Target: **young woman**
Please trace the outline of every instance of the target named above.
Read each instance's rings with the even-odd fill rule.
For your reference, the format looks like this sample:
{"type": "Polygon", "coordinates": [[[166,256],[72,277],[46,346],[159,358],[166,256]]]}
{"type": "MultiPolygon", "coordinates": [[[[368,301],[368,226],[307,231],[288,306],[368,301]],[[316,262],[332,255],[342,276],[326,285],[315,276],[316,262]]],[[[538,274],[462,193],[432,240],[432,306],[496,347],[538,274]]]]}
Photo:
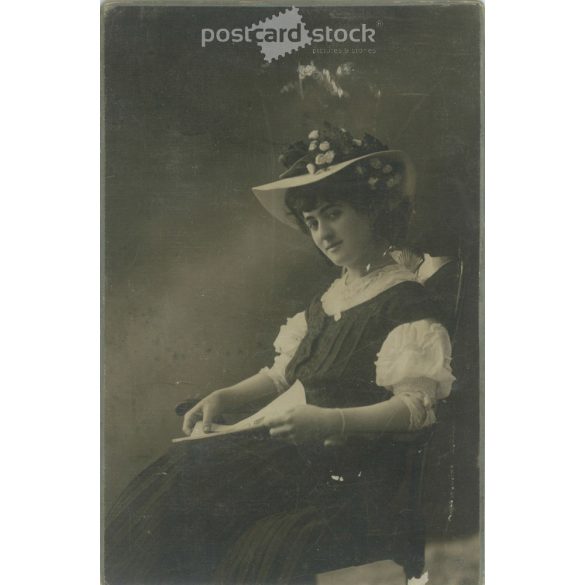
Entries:
{"type": "Polygon", "coordinates": [[[393,490],[398,488],[404,468],[404,453],[397,447],[390,456],[384,432],[416,430],[433,423],[435,402],[448,396],[452,382],[449,335],[438,319],[440,313],[411,272],[395,262],[389,251],[405,237],[414,191],[414,170],[404,152],[388,150],[370,135],[356,141],[346,131],[329,127],[311,132],[308,143],[296,143],[282,159],[289,168],[279,181],[253,189],[263,206],[284,223],[309,235],[317,249],[343,272],[323,294],[318,294],[306,310],[288,319],[275,341],[275,363],[242,382],[213,392],[185,413],[183,429],[188,435],[199,418],[206,431],[219,415],[240,411],[247,404],[271,400],[298,380],[304,385],[307,403],[266,421],[266,428],[256,432],[178,444],[131,483],[112,512],[106,532],[105,577],[110,585],[141,583],[297,583],[310,581],[310,575],[333,568],[341,553],[349,564],[360,561],[361,547],[372,531],[390,529],[389,505],[367,510],[373,503],[390,501],[393,490]]]}

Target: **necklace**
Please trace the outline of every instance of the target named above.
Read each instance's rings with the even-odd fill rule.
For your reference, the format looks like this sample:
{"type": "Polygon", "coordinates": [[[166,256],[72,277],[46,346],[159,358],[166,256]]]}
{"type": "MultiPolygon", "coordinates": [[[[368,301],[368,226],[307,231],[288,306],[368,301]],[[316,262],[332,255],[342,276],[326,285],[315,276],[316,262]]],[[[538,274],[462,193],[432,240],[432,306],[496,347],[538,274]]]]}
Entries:
{"type": "Polygon", "coordinates": [[[341,318],[343,311],[368,300],[390,287],[406,280],[414,280],[414,275],[396,263],[390,263],[348,283],[347,272],[334,282],[321,298],[326,315],[333,316],[336,322],[341,318]]]}
{"type": "Polygon", "coordinates": [[[343,284],[347,287],[352,285],[353,283],[358,282],[367,276],[377,272],[384,267],[398,264],[391,254],[393,248],[389,246],[384,249],[384,250],[380,258],[377,262],[370,262],[365,267],[365,273],[362,275],[353,279],[352,282],[348,282],[349,272],[347,268],[344,268],[342,274],[343,284]]]}

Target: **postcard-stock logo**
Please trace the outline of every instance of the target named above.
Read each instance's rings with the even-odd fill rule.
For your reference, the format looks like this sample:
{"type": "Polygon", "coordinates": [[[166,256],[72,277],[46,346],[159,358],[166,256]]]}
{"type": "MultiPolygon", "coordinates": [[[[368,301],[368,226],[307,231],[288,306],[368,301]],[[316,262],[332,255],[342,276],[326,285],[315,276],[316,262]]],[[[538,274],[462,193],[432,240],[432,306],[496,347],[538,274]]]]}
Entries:
{"type": "Polygon", "coordinates": [[[298,8],[292,7],[278,14],[245,28],[223,28],[217,29],[205,28],[201,29],[201,46],[205,47],[211,43],[227,43],[254,42],[259,46],[266,62],[270,62],[288,54],[296,51],[315,42],[351,42],[356,43],[375,42],[375,29],[369,28],[364,24],[350,29],[329,27],[321,28],[307,29],[298,8]]]}

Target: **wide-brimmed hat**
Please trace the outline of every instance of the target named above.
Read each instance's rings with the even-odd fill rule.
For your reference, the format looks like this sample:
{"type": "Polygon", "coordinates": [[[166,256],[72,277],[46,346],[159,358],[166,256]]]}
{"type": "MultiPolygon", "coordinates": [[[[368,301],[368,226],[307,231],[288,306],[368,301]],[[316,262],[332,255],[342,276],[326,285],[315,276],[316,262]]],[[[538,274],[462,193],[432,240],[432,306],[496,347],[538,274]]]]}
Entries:
{"type": "Polygon", "coordinates": [[[404,151],[390,149],[368,133],[361,139],[354,139],[349,132],[341,128],[336,128],[326,123],[324,128],[312,131],[308,136],[309,142],[300,141],[290,145],[287,151],[279,158],[287,168],[277,181],[251,188],[255,195],[266,210],[279,220],[289,226],[299,229],[297,221],[285,204],[285,197],[288,191],[330,179],[344,169],[351,174],[348,179],[363,183],[366,193],[387,195],[388,204],[391,209],[405,201],[412,203],[414,199],[415,185],[415,173],[413,164],[404,151]]]}

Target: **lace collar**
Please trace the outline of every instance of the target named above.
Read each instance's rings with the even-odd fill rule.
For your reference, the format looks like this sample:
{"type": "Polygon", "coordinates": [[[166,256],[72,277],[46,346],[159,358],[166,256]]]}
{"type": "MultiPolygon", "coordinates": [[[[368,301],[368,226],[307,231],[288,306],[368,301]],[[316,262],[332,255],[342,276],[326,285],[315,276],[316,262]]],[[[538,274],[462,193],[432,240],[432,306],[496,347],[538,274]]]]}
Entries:
{"type": "Polygon", "coordinates": [[[407,281],[416,281],[415,274],[399,264],[385,266],[347,284],[345,276],[335,280],[326,292],[322,295],[321,300],[324,312],[329,316],[333,316],[336,321],[340,319],[342,312],[369,300],[395,285],[407,281]]]}

